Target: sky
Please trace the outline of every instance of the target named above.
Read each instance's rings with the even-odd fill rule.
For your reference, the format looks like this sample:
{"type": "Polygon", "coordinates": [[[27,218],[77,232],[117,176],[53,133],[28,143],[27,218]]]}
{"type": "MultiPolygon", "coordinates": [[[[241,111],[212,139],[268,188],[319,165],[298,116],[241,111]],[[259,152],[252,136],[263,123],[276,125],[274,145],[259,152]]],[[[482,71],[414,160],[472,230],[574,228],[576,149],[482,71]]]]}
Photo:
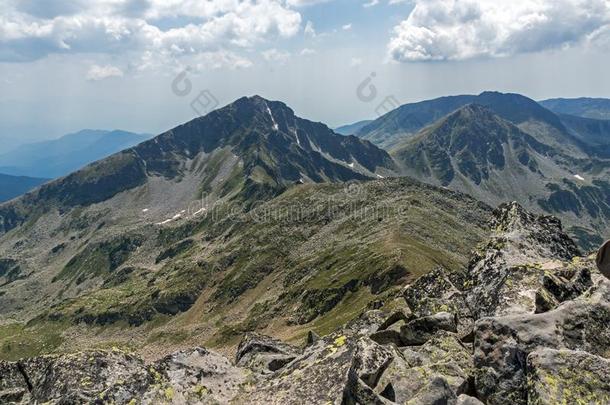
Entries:
{"type": "Polygon", "coordinates": [[[21,143],[53,138],[86,128],[119,129],[157,134],[245,95],[257,95],[287,103],[299,116],[335,126],[373,118],[401,104],[447,95],[479,93],[486,90],[521,93],[535,99],[558,97],[610,97],[610,0],[330,0],[0,0],[0,152],[21,143]]]}

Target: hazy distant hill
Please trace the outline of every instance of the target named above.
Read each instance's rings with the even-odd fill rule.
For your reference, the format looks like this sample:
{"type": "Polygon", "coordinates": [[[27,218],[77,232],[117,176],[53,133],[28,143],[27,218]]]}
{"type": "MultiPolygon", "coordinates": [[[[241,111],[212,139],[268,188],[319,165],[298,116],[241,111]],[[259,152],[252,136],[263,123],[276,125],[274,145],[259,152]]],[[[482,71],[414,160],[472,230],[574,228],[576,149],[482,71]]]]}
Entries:
{"type": "Polygon", "coordinates": [[[365,126],[372,122],[372,120],[364,120],[355,123],[342,126],[335,128],[334,131],[342,135],[354,135],[365,126]]]}
{"type": "Polygon", "coordinates": [[[27,192],[36,187],[48,181],[48,179],[33,178],[20,176],[13,176],[2,174],[0,174],[0,202],[8,201],[27,192]]]}
{"type": "Polygon", "coordinates": [[[468,104],[476,104],[487,107],[499,116],[517,126],[534,137],[539,141],[558,148],[575,156],[587,156],[586,147],[582,141],[572,135],[555,114],[541,106],[533,100],[518,94],[507,94],[496,92],[484,92],[479,95],[465,95],[446,97],[401,106],[363,127],[356,135],[362,138],[369,140],[381,147],[390,148],[419,132],[423,128],[430,125],[454,111],[468,104]]]}
{"type": "Polygon", "coordinates": [[[121,150],[134,146],[148,139],[150,135],[140,134],[117,130],[112,131],[98,130],[83,130],[76,133],[66,135],[58,139],[35,143],[22,145],[11,151],[0,155],[0,172],[12,175],[51,178],[60,177],[79,169],[90,163],[106,157],[121,150]]]}
{"type": "Polygon", "coordinates": [[[575,98],[573,99],[559,98],[540,101],[540,104],[546,108],[558,114],[565,114],[594,119],[610,120],[610,99],[602,98],[575,98]]]}

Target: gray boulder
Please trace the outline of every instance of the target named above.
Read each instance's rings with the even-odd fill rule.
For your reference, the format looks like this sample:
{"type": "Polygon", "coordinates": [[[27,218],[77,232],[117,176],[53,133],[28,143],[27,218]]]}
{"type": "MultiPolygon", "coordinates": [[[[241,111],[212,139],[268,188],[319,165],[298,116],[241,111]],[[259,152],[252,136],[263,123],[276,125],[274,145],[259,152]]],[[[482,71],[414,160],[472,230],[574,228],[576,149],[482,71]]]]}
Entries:
{"type": "Polygon", "coordinates": [[[610,402],[610,360],[581,351],[542,349],[530,354],[527,359],[528,369],[527,375],[528,385],[528,402],[542,405],[561,404],[606,404],[610,402]]]}
{"type": "Polygon", "coordinates": [[[553,262],[569,261],[580,253],[573,241],[564,233],[559,219],[548,216],[539,216],[529,213],[516,203],[503,204],[495,210],[490,225],[493,233],[488,242],[475,251],[469,267],[468,279],[465,283],[467,305],[472,311],[475,320],[484,317],[536,312],[536,291],[543,287],[542,278],[545,273],[545,266],[553,262]]]}
{"type": "Polygon", "coordinates": [[[527,314],[488,318],[478,321],[475,328],[475,345],[474,362],[477,369],[476,378],[476,390],[488,404],[527,404],[527,356],[534,351],[545,348],[579,350],[586,351],[594,355],[607,356],[610,343],[610,281],[603,279],[597,285],[575,300],[567,301],[556,309],[543,314],[527,314]]]}
{"type": "Polygon", "coordinates": [[[447,331],[457,333],[457,321],[455,315],[445,312],[441,312],[430,316],[423,317],[414,320],[401,327],[400,332],[400,337],[403,345],[408,346],[421,345],[433,337],[440,331],[447,331]]]}
{"type": "Polygon", "coordinates": [[[236,357],[236,364],[241,367],[246,367],[261,373],[268,373],[277,371],[295,359],[301,353],[300,349],[276,339],[255,333],[247,333],[238,346],[236,357]]]}

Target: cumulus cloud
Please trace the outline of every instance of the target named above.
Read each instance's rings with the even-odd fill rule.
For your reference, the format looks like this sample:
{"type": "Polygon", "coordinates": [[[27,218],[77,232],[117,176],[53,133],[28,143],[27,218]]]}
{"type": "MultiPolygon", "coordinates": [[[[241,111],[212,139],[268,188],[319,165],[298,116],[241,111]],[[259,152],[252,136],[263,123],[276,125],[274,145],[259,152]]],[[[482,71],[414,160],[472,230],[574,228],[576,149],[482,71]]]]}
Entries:
{"type": "Polygon", "coordinates": [[[305,35],[313,38],[317,35],[312,21],[307,21],[304,31],[305,35]]]}
{"type": "Polygon", "coordinates": [[[487,0],[415,0],[415,7],[407,19],[394,28],[392,37],[388,45],[388,51],[391,58],[398,61],[460,60],[481,57],[501,57],[530,52],[535,52],[565,47],[578,43],[595,41],[599,34],[610,26],[610,2],[606,0],[515,0],[509,1],[487,0]]]}
{"type": "Polygon", "coordinates": [[[286,52],[280,51],[274,48],[264,51],[261,53],[263,57],[266,61],[281,65],[286,63],[290,58],[290,53],[286,52]]]}
{"type": "Polygon", "coordinates": [[[3,10],[0,20],[0,61],[29,61],[39,59],[54,53],[71,53],[92,52],[99,53],[138,52],[143,54],[149,52],[165,56],[179,57],[184,55],[218,51],[230,47],[252,47],[271,37],[291,37],[300,31],[301,15],[282,0],[212,0],[203,2],[198,0],[80,0],[72,2],[56,0],[45,1],[43,5],[34,0],[0,0],[3,10]],[[182,23],[170,29],[160,29],[157,22],[164,19],[172,19],[182,23]]]}
{"type": "Polygon", "coordinates": [[[316,54],[316,51],[313,49],[309,48],[305,48],[301,50],[300,55],[304,56],[308,56],[316,54]]]}
{"type": "Polygon", "coordinates": [[[298,7],[307,6],[328,2],[333,0],[287,0],[287,4],[298,7]]]}
{"type": "Polygon", "coordinates": [[[96,65],[92,65],[89,70],[85,78],[90,81],[98,81],[113,77],[123,77],[123,71],[119,68],[115,66],[110,65],[102,66],[96,65]]]}

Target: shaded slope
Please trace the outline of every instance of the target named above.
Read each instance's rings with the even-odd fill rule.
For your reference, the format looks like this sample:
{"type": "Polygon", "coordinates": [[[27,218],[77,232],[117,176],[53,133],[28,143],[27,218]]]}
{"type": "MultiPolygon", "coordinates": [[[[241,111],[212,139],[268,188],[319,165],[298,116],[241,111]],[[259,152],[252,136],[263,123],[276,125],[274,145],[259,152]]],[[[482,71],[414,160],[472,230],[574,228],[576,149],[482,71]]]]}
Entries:
{"type": "Polygon", "coordinates": [[[94,163],[63,178],[45,185],[35,192],[11,204],[0,207],[0,232],[6,232],[25,222],[36,214],[56,209],[63,210],[100,203],[126,192],[146,189],[150,192],[149,205],[157,205],[159,215],[166,215],[203,196],[212,199],[239,199],[249,204],[275,196],[296,183],[355,180],[376,177],[377,173],[390,173],[394,164],[389,155],[372,144],[352,136],[344,137],[334,133],[325,125],[298,118],[284,103],[267,101],[260,97],[241,98],[223,108],[166,132],[153,139],[94,163]],[[155,192],[150,188],[165,183],[162,190],[155,192]]]}
{"type": "Polygon", "coordinates": [[[516,200],[531,209],[559,215],[571,227],[570,231],[576,236],[583,247],[590,248],[599,242],[609,231],[610,209],[610,187],[608,171],[608,162],[591,159],[576,159],[557,148],[540,142],[530,135],[483,106],[469,105],[453,113],[425,129],[421,133],[397,146],[391,153],[403,168],[403,173],[424,181],[461,191],[494,205],[509,200],[516,200]]]}

